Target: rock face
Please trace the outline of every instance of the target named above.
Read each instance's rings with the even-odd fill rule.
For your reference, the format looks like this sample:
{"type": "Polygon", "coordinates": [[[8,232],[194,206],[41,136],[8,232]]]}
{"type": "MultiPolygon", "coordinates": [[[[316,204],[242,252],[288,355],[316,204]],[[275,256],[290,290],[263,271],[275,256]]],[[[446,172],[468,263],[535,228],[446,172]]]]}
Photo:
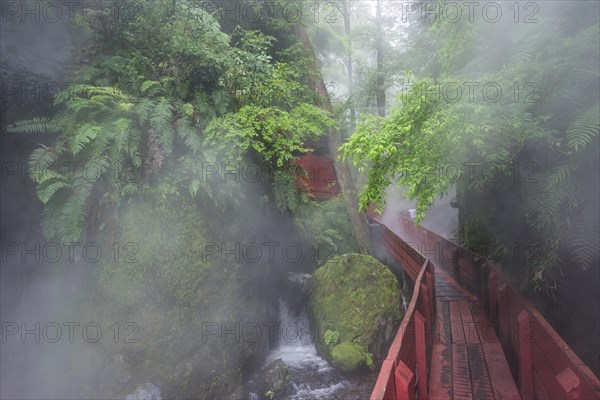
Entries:
{"type": "Polygon", "coordinates": [[[315,287],[315,282],[314,278],[311,274],[298,272],[289,272],[287,278],[287,290],[285,294],[287,302],[292,308],[298,312],[304,307],[315,287]]]}
{"type": "Polygon", "coordinates": [[[139,325],[138,341],[124,346],[126,370],[116,370],[116,379],[121,384],[123,393],[132,393],[140,382],[161,382],[162,398],[228,399],[244,397],[241,376],[243,369],[249,365],[262,362],[270,346],[269,335],[262,334],[263,322],[276,319],[276,311],[269,303],[260,288],[245,286],[245,269],[236,269],[236,265],[220,262],[220,257],[208,258],[202,252],[203,244],[212,242],[202,217],[184,198],[180,203],[166,204],[152,197],[132,203],[123,214],[116,239],[125,243],[139,243],[135,264],[128,263],[122,256],[116,263],[112,259],[102,264],[98,271],[98,289],[102,296],[110,300],[111,310],[139,325]]]}
{"type": "Polygon", "coordinates": [[[288,280],[291,286],[298,291],[303,294],[309,296],[312,292],[314,288],[315,282],[314,278],[311,274],[305,273],[296,273],[292,272],[288,274],[288,280]]]}
{"type": "Polygon", "coordinates": [[[358,254],[349,254],[333,258],[315,272],[315,288],[309,300],[309,310],[315,327],[315,344],[319,353],[335,367],[346,372],[356,371],[366,367],[373,368],[375,362],[381,361],[386,355],[387,347],[404,315],[400,291],[396,277],[388,268],[372,257],[358,254]]]}
{"type": "Polygon", "coordinates": [[[288,368],[282,359],[276,359],[263,370],[261,374],[261,391],[263,396],[272,400],[277,400],[282,399],[291,392],[289,381],[290,376],[289,373],[288,368]]]}

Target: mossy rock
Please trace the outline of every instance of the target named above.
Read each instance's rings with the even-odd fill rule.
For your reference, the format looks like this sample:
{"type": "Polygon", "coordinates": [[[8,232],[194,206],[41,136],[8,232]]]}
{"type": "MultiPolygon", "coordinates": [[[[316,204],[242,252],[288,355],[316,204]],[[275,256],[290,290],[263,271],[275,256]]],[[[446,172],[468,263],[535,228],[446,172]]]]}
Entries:
{"type": "Polygon", "coordinates": [[[334,367],[345,372],[350,372],[358,370],[364,367],[373,368],[373,362],[370,354],[366,353],[362,346],[356,343],[348,342],[347,342],[336,345],[331,352],[331,362],[334,367]]]}
{"type": "Polygon", "coordinates": [[[288,368],[282,359],[277,359],[267,366],[261,373],[262,387],[262,391],[265,397],[272,400],[279,400],[285,398],[287,394],[290,394],[289,382],[290,376],[288,368]]]}
{"type": "Polygon", "coordinates": [[[315,341],[318,352],[335,367],[347,372],[353,371],[365,367],[373,367],[373,361],[382,361],[387,351],[387,346],[391,341],[404,315],[400,291],[396,277],[389,269],[371,256],[356,254],[349,254],[333,258],[315,272],[315,288],[309,300],[309,308],[312,320],[317,327],[315,341]]]}
{"type": "Polygon", "coordinates": [[[118,259],[107,259],[97,270],[97,291],[105,310],[110,314],[110,320],[134,321],[139,330],[135,338],[138,342],[125,345],[123,350],[132,361],[129,371],[131,378],[120,394],[125,395],[134,391],[141,381],[159,381],[165,384],[166,397],[207,399],[212,398],[227,398],[241,386],[241,372],[244,365],[265,357],[269,347],[268,335],[256,341],[239,340],[231,336],[224,342],[220,330],[223,324],[233,328],[237,322],[242,327],[249,323],[260,323],[274,319],[274,311],[250,288],[245,287],[242,273],[234,265],[205,257],[203,253],[204,244],[213,241],[201,210],[191,200],[153,195],[142,199],[133,199],[122,210],[116,237],[121,251],[118,259]],[[216,334],[206,335],[205,324],[220,328],[216,334]]]}

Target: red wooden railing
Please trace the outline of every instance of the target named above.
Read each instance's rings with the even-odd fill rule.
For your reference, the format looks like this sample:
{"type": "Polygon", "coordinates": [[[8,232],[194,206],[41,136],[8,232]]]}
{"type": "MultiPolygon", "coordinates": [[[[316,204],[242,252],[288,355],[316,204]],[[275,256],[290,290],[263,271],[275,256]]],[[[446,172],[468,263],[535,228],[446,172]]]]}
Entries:
{"type": "Polygon", "coordinates": [[[402,324],[383,364],[371,399],[414,399],[416,385],[419,399],[427,398],[427,366],[425,362],[429,349],[428,337],[423,332],[431,332],[430,327],[435,319],[434,268],[442,268],[458,282],[480,300],[491,325],[482,329],[493,329],[500,341],[523,399],[600,399],[600,382],[590,369],[584,364],[528,300],[512,287],[499,268],[479,255],[423,227],[417,225],[407,217],[399,217],[390,230],[374,213],[368,213],[369,218],[381,224],[383,242],[390,255],[399,263],[410,278],[415,281],[415,290],[402,324]]]}
{"type": "Polygon", "coordinates": [[[371,399],[414,399],[417,392],[420,399],[427,398],[428,383],[427,376],[427,354],[431,344],[431,336],[424,333],[429,332],[434,323],[435,305],[433,267],[429,260],[425,260],[416,279],[414,292],[400,327],[391,345],[386,358],[383,362],[371,399]]]}

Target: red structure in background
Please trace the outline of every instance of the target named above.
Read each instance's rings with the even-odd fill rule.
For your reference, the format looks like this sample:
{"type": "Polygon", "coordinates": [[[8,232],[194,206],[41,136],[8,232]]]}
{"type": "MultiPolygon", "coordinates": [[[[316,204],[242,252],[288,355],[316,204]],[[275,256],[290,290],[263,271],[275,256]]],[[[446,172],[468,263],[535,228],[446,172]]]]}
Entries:
{"type": "Polygon", "coordinates": [[[306,171],[306,175],[297,177],[297,183],[303,192],[308,194],[318,200],[328,200],[340,193],[340,187],[337,179],[336,166],[332,159],[326,156],[318,155],[309,152],[301,156],[296,160],[295,164],[306,171]]]}

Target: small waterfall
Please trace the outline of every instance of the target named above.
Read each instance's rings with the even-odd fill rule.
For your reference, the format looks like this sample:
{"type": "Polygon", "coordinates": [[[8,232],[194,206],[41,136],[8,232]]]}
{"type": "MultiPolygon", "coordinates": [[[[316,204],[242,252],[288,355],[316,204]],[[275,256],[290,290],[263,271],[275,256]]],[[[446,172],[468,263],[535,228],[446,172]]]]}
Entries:
{"type": "Polygon", "coordinates": [[[405,293],[405,291],[401,291],[401,296],[404,309],[405,310],[407,309],[408,305],[407,297],[405,293]]]}
{"type": "Polygon", "coordinates": [[[274,349],[270,351],[266,358],[265,365],[268,365],[276,359],[282,359],[289,369],[316,369],[323,372],[333,369],[325,360],[318,356],[317,351],[311,337],[310,325],[306,314],[303,310],[299,315],[295,316],[289,308],[287,304],[279,300],[279,325],[280,338],[279,345],[274,349]]]}
{"type": "MultiPolygon", "coordinates": [[[[310,326],[306,313],[302,311],[299,315],[294,315],[286,303],[280,300],[279,305],[280,338],[279,345],[268,353],[264,366],[268,366],[273,360],[281,359],[288,367],[291,381],[296,393],[288,398],[292,400],[313,400],[330,398],[336,391],[349,386],[349,382],[329,365],[327,361],[320,357],[312,340],[310,326]]],[[[251,393],[249,399],[254,400],[262,398],[255,393],[251,393]]]]}
{"type": "Polygon", "coordinates": [[[147,383],[144,385],[136,387],[138,388],[134,392],[126,396],[126,400],[162,400],[162,397],[159,388],[155,385],[151,383],[147,383]]]}

